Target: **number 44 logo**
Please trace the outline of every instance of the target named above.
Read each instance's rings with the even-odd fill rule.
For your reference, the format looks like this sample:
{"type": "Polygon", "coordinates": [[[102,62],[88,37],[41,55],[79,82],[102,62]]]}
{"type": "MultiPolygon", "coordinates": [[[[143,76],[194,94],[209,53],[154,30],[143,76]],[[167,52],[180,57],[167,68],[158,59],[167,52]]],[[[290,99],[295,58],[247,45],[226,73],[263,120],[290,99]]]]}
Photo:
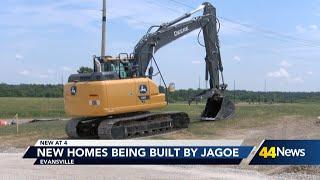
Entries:
{"type": "Polygon", "coordinates": [[[262,147],[259,153],[259,157],[260,156],[264,158],[269,158],[267,157],[276,158],[277,154],[276,156],[276,147],[270,147],[268,150],[268,147],[262,147]]]}

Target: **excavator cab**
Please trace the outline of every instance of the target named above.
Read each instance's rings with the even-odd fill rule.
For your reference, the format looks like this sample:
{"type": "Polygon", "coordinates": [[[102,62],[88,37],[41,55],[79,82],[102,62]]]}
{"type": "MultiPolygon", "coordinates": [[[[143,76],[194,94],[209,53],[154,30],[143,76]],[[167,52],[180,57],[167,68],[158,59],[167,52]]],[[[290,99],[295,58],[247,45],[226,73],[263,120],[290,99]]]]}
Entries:
{"type": "Polygon", "coordinates": [[[131,78],[136,76],[136,69],[132,62],[134,58],[131,54],[130,56],[126,53],[120,53],[117,57],[107,56],[102,57],[98,57],[94,56],[93,61],[94,69],[95,73],[97,71],[112,73],[117,75],[117,79],[124,79],[131,78]],[[101,70],[96,70],[99,69],[101,70]]]}

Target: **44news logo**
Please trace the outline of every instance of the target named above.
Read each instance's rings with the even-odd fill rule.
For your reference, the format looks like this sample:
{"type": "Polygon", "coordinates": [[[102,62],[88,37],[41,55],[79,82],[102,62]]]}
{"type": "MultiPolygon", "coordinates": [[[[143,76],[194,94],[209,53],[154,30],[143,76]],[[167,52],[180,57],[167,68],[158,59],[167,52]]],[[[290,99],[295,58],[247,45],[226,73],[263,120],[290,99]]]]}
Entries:
{"type": "Polygon", "coordinates": [[[278,147],[273,146],[271,147],[262,147],[258,155],[264,158],[274,158],[282,156],[287,157],[304,157],[305,155],[305,150],[304,148],[298,149],[294,148],[278,147]]]}
{"type": "Polygon", "coordinates": [[[250,162],[250,165],[319,165],[320,163],[320,148],[320,140],[265,140],[261,145],[250,162]]]}

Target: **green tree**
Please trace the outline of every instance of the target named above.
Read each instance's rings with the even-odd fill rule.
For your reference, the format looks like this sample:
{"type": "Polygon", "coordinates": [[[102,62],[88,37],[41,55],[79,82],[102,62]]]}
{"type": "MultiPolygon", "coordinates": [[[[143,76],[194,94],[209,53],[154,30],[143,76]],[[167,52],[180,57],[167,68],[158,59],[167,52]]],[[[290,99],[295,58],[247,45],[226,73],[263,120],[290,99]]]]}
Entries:
{"type": "Polygon", "coordinates": [[[80,69],[76,71],[79,73],[92,73],[93,71],[93,69],[89,67],[80,66],[82,67],[78,68],[80,69]]]}

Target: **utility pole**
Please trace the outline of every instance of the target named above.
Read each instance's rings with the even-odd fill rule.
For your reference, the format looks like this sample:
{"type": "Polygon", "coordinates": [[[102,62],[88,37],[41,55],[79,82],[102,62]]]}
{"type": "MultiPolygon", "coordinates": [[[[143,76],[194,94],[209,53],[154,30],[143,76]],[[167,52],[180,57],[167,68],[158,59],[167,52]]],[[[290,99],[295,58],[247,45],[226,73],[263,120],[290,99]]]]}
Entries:
{"type": "Polygon", "coordinates": [[[200,75],[199,75],[198,88],[199,89],[201,88],[201,84],[200,86],[201,80],[200,82],[201,78],[200,80],[200,75]]]}
{"type": "Polygon", "coordinates": [[[264,85],[265,99],[266,104],[267,102],[267,82],[265,78],[264,85]]]}
{"type": "Polygon", "coordinates": [[[236,87],[236,83],[234,79],[234,103],[236,103],[236,93],[235,91],[236,87]]]}
{"type": "Polygon", "coordinates": [[[105,48],[106,38],[106,0],[103,0],[103,4],[102,17],[102,35],[101,50],[101,57],[104,57],[105,56],[106,46],[105,48]]]}
{"type": "MultiPolygon", "coordinates": [[[[64,97],[64,75],[62,71],[61,80],[61,92],[62,90],[61,94],[62,92],[62,97],[64,97]]],[[[59,112],[60,116],[60,120],[62,120],[62,111],[59,112]]],[[[64,109],[64,104],[62,104],[61,110],[64,109]]]]}
{"type": "MultiPolygon", "coordinates": [[[[102,34],[101,49],[101,59],[103,62],[104,56],[105,58],[106,44],[106,0],[103,0],[103,4],[102,17],[102,34]]],[[[103,72],[104,70],[104,63],[101,63],[101,68],[103,72]]]]}
{"type": "Polygon", "coordinates": [[[61,91],[63,97],[64,88],[63,90],[64,86],[64,74],[62,71],[61,77],[60,81],[61,79],[61,91]]]}
{"type": "Polygon", "coordinates": [[[61,77],[61,84],[63,88],[64,82],[64,78],[63,80],[64,77],[62,72],[61,77]]]}

